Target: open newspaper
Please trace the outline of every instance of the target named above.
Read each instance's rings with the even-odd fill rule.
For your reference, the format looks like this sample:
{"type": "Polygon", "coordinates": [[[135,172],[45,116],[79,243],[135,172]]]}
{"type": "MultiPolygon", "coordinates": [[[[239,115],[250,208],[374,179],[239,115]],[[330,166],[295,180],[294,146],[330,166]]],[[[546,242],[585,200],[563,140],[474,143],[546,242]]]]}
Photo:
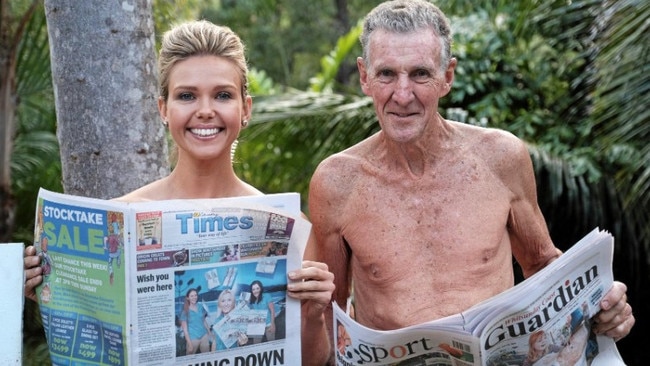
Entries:
{"type": "Polygon", "coordinates": [[[624,364],[612,339],[591,333],[592,318],[600,309],[600,301],[613,284],[612,263],[614,239],[609,233],[595,229],[547,267],[516,286],[461,313],[426,323],[391,331],[372,330],[356,322],[334,302],[334,340],[337,365],[393,365],[516,366],[559,366],[592,365],[615,366],[624,364]]]}
{"type": "Polygon", "coordinates": [[[311,224],[300,216],[300,196],[295,193],[221,199],[181,200],[128,203],[60,194],[43,190],[39,192],[35,225],[35,244],[42,255],[43,284],[36,289],[53,365],[291,365],[300,363],[300,302],[286,296],[287,271],[300,267],[311,224]]]}

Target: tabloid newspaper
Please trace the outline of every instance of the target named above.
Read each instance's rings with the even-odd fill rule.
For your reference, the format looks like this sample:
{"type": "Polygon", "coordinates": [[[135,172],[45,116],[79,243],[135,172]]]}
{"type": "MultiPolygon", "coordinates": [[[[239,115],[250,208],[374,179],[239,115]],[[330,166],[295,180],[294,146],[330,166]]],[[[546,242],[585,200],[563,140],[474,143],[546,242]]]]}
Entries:
{"type": "Polygon", "coordinates": [[[222,199],[180,200],[128,203],[60,194],[41,189],[37,204],[34,242],[42,256],[44,281],[36,290],[53,365],[200,365],[207,366],[242,365],[300,365],[300,301],[286,297],[287,271],[300,267],[311,224],[300,216],[300,195],[292,193],[222,199]],[[189,349],[186,333],[192,341],[193,355],[189,349]]]}
{"type": "Polygon", "coordinates": [[[337,366],[361,365],[458,366],[558,366],[591,365],[613,366],[624,365],[613,339],[591,333],[592,318],[600,309],[600,301],[613,284],[612,263],[614,239],[609,233],[595,229],[547,267],[509,290],[476,305],[464,312],[430,322],[391,331],[372,330],[356,322],[334,302],[334,340],[337,366]]]}

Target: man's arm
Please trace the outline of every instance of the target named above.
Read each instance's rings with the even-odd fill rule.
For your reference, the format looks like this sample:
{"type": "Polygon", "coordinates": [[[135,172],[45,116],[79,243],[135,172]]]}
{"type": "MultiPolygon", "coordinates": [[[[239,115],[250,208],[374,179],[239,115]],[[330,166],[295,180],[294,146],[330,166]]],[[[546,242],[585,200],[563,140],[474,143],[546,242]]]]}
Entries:
{"type": "MultiPolygon", "coordinates": [[[[500,166],[503,179],[513,193],[510,216],[508,220],[508,231],[514,256],[520,264],[526,278],[543,268],[561,255],[561,251],[554,246],[548,232],[545,220],[537,203],[536,184],[531,159],[525,144],[513,140],[512,149],[508,154],[512,158],[503,160],[513,162],[510,166],[506,161],[500,166]]],[[[596,323],[595,330],[597,334],[603,334],[618,340],[626,336],[630,331],[635,322],[631,306],[627,303],[626,286],[620,282],[615,282],[601,302],[601,310],[595,317],[596,323]]]]}
{"type": "Polygon", "coordinates": [[[507,230],[513,254],[522,268],[524,277],[529,277],[559,257],[562,252],[553,244],[544,218],[537,202],[537,197],[535,177],[531,159],[526,145],[512,134],[503,132],[495,134],[493,142],[500,147],[494,150],[497,154],[490,163],[495,171],[504,183],[511,193],[510,211],[507,223],[507,230]]]}
{"type": "MultiPolygon", "coordinates": [[[[348,189],[350,182],[339,170],[342,162],[329,158],[322,162],[314,174],[310,183],[309,206],[310,216],[313,226],[313,232],[316,240],[315,253],[317,260],[326,263],[329,269],[334,275],[335,288],[333,298],[340,306],[344,307],[350,294],[350,271],[349,267],[350,257],[349,249],[344,241],[341,233],[345,214],[348,189]]],[[[333,334],[333,310],[330,302],[327,307],[326,314],[327,328],[330,334],[333,334]]]]}

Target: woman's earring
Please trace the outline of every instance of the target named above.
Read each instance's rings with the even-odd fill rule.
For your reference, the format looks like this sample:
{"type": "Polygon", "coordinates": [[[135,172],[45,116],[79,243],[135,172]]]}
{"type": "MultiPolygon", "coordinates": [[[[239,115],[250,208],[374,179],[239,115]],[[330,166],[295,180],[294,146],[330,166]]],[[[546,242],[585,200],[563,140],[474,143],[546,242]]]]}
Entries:
{"type": "Polygon", "coordinates": [[[163,120],[162,123],[165,128],[168,128],[168,122],[167,120],[163,120]]]}
{"type": "Polygon", "coordinates": [[[242,127],[245,127],[243,128],[247,127],[247,126],[249,122],[248,120],[244,119],[241,123],[242,127]]]}
{"type": "Polygon", "coordinates": [[[239,142],[236,138],[231,146],[231,150],[230,153],[231,161],[233,161],[235,157],[236,149],[239,142]]]}

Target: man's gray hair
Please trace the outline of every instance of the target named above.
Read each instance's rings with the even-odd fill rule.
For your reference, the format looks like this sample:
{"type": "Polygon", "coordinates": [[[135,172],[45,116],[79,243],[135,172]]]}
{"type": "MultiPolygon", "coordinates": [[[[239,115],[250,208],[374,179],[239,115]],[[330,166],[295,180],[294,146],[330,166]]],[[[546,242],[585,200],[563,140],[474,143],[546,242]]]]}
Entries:
{"type": "Polygon", "coordinates": [[[364,19],[363,28],[360,38],[363,51],[363,58],[367,65],[369,61],[368,48],[371,35],[375,30],[382,29],[390,32],[399,33],[409,33],[418,30],[429,28],[433,30],[436,36],[440,38],[442,42],[441,57],[441,66],[444,70],[447,66],[451,57],[451,47],[452,39],[451,30],[448,19],[438,7],[427,1],[423,0],[395,0],[383,2],[373,9],[364,19]]]}

